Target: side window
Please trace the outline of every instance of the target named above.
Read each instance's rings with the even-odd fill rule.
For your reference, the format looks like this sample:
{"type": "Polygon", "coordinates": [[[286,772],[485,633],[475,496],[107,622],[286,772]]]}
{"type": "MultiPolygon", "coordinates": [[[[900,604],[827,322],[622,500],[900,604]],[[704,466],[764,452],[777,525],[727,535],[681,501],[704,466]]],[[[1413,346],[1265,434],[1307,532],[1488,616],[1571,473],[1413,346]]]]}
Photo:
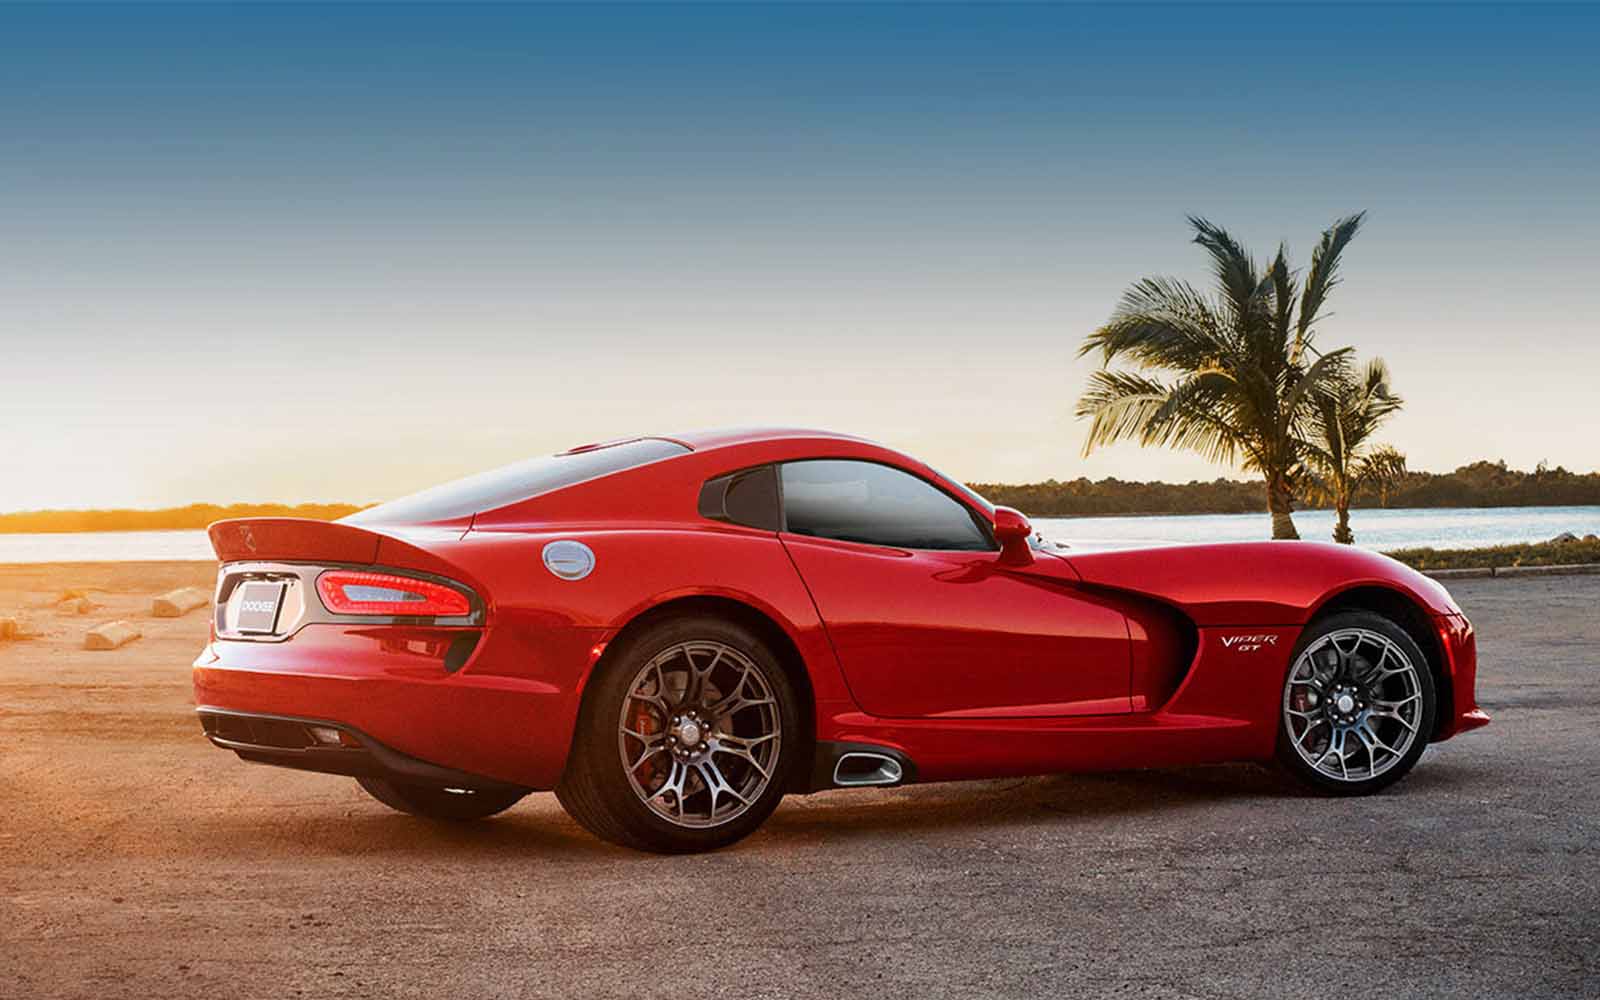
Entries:
{"type": "Polygon", "coordinates": [[[730,522],[771,531],[779,531],[781,526],[776,472],[771,465],[725,475],[708,481],[702,487],[698,504],[699,514],[710,519],[730,522]]]}
{"type": "Polygon", "coordinates": [[[916,476],[884,465],[854,460],[807,460],[783,464],[781,473],[783,506],[787,530],[794,534],[850,541],[898,548],[977,551],[995,548],[970,511],[952,497],[916,476]]]}

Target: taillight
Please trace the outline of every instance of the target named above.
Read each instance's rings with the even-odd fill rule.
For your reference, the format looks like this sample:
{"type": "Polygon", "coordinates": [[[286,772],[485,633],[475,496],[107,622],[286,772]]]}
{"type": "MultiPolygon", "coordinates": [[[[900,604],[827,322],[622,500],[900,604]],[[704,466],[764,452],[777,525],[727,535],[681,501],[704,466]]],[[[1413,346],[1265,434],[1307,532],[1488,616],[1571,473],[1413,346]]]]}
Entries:
{"type": "Polygon", "coordinates": [[[338,614],[363,615],[448,617],[469,615],[473,610],[467,596],[454,588],[438,583],[394,574],[346,570],[328,570],[318,577],[316,587],[323,604],[331,612],[338,614]]]}

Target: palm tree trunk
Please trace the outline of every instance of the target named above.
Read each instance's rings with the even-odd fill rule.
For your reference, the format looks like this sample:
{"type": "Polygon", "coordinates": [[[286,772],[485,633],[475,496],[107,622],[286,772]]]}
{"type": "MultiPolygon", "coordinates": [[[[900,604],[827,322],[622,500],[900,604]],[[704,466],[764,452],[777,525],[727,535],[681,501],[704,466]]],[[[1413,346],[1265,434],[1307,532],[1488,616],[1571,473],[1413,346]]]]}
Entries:
{"type": "Polygon", "coordinates": [[[1292,521],[1293,497],[1288,485],[1281,476],[1272,476],[1267,479],[1267,499],[1272,521],[1273,540],[1296,540],[1300,537],[1292,521]]]}
{"type": "Polygon", "coordinates": [[[1349,501],[1345,499],[1337,502],[1337,522],[1333,532],[1333,540],[1338,543],[1348,545],[1353,544],[1354,537],[1349,525],[1349,501]]]}

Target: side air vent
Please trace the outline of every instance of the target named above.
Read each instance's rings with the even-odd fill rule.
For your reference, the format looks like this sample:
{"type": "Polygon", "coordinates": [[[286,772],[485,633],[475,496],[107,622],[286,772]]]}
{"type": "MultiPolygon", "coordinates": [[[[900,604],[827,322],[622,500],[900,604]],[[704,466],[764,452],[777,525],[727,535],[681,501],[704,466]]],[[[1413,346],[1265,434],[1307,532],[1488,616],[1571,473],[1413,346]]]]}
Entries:
{"type": "Polygon", "coordinates": [[[762,466],[718,477],[705,483],[699,497],[698,508],[700,515],[707,518],[772,531],[782,530],[776,470],[771,466],[762,466]]]}

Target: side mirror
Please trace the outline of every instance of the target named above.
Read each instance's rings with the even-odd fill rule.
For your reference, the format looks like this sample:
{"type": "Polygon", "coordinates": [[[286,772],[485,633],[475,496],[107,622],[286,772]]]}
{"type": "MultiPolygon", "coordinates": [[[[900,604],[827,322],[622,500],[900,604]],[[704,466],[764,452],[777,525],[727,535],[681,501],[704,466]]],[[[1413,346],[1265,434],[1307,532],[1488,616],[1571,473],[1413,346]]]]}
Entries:
{"type": "Polygon", "coordinates": [[[1002,546],[1001,561],[1013,563],[1027,563],[1032,561],[1032,553],[1029,540],[1034,532],[1031,524],[1024,514],[1012,508],[999,506],[995,510],[993,523],[995,536],[1002,546]]]}

